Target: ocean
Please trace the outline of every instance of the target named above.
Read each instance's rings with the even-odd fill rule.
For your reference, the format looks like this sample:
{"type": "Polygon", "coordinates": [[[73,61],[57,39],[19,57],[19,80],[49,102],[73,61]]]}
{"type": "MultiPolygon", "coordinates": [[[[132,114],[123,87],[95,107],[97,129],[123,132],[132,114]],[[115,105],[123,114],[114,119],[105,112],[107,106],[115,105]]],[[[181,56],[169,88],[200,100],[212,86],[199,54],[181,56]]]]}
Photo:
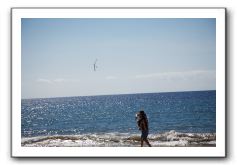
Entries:
{"type": "Polygon", "coordinates": [[[52,147],[56,146],[69,147],[123,147],[136,147],[140,146],[140,132],[136,124],[135,115],[139,110],[144,110],[147,115],[149,122],[149,134],[148,138],[152,146],[162,146],[166,147],[183,146],[215,146],[216,138],[216,91],[211,91],[176,92],[160,93],[129,94],[113,95],[91,96],[65,97],[52,98],[24,99],[21,100],[21,126],[22,146],[28,147],[35,146],[52,147]]]}

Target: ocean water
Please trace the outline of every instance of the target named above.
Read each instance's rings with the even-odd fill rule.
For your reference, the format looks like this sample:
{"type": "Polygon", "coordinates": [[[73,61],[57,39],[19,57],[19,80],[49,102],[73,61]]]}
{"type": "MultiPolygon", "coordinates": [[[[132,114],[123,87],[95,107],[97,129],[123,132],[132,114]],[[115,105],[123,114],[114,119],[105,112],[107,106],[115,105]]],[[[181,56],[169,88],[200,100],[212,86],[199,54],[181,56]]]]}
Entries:
{"type": "Polygon", "coordinates": [[[149,122],[149,139],[153,146],[196,146],[215,145],[216,121],[216,91],[196,91],[194,92],[179,92],[159,93],[137,94],[114,95],[98,96],[65,97],[55,98],[33,99],[22,99],[21,110],[21,124],[22,146],[139,146],[140,133],[137,127],[135,119],[135,113],[142,109],[146,112],[149,122]]]}

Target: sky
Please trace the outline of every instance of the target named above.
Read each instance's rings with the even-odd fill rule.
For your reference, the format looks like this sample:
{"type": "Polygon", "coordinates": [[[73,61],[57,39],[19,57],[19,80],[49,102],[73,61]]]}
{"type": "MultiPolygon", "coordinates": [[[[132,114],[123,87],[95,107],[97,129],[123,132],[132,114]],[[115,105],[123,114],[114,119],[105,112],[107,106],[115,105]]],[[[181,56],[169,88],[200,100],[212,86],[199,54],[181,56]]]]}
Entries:
{"type": "Polygon", "coordinates": [[[21,22],[21,56],[22,98],[39,98],[56,97],[79,96],[97,95],[120,94],[145,93],[210,90],[216,90],[216,20],[213,18],[188,18],[184,19],[178,18],[147,18],[143,19],[139,18],[80,18],[76,19],[66,18],[23,18],[21,22]],[[97,68],[94,72],[94,63],[97,58],[97,68]]]}

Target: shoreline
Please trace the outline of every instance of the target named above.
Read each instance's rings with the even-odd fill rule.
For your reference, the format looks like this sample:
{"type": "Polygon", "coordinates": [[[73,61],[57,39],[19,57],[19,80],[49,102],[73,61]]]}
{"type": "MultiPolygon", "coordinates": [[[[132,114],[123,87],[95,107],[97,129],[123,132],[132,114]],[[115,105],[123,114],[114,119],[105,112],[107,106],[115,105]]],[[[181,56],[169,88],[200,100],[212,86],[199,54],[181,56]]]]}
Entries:
{"type": "MultiPolygon", "coordinates": [[[[92,134],[70,135],[61,135],[47,136],[25,137],[21,137],[21,146],[24,147],[140,147],[140,134],[113,133],[107,133],[103,134],[92,134]]],[[[176,132],[173,130],[168,132],[157,134],[151,134],[147,137],[149,141],[153,147],[216,147],[216,133],[182,133],[176,132]]]]}

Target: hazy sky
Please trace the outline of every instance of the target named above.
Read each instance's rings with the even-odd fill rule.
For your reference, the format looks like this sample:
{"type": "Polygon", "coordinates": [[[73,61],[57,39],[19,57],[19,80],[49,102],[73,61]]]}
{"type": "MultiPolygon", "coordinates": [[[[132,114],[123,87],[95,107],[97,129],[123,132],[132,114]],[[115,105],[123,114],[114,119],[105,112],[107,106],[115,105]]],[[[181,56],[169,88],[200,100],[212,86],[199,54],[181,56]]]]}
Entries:
{"type": "Polygon", "coordinates": [[[22,24],[22,98],[54,97],[65,96],[76,96],[93,95],[114,94],[159,92],[182,91],[211,90],[216,89],[216,23],[215,19],[105,19],[36,19],[24,18],[22,24]],[[97,59],[97,71],[93,71],[93,63],[97,59]]]}

